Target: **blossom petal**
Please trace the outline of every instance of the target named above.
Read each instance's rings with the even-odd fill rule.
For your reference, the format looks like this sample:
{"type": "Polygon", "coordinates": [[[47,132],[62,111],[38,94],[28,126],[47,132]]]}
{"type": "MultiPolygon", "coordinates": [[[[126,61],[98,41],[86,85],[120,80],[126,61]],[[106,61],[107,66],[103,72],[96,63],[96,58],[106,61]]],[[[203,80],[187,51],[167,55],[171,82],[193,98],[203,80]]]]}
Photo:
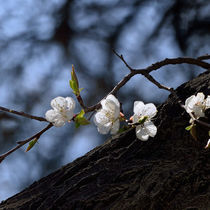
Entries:
{"type": "Polygon", "coordinates": [[[75,100],[71,97],[66,97],[65,100],[66,100],[68,109],[72,110],[73,111],[74,110],[76,105],[75,100]]]}
{"type": "Polygon", "coordinates": [[[109,122],[110,122],[110,120],[106,115],[106,111],[102,109],[98,111],[94,116],[94,122],[96,125],[97,126],[102,124],[103,125],[109,122]]]}
{"type": "Polygon", "coordinates": [[[47,121],[52,122],[54,122],[57,117],[58,117],[59,113],[56,111],[52,109],[50,110],[49,110],[45,113],[45,117],[47,121]]]}
{"type": "Polygon", "coordinates": [[[136,129],[136,134],[137,138],[143,141],[147,141],[149,137],[149,134],[147,133],[145,128],[141,126],[137,126],[136,129]]]}
{"type": "Polygon", "coordinates": [[[53,109],[49,110],[45,113],[46,120],[52,123],[54,126],[59,127],[63,126],[65,124],[65,120],[64,120],[62,115],[58,112],[55,110],[51,110],[53,109]]]}
{"type": "Polygon", "coordinates": [[[112,134],[116,134],[119,130],[120,125],[120,121],[118,120],[116,120],[113,124],[111,130],[110,134],[111,133],[112,134]]]}
{"type": "Polygon", "coordinates": [[[62,110],[67,108],[67,102],[65,98],[59,96],[55,98],[51,101],[51,104],[52,108],[58,111],[62,110]]]}
{"type": "Polygon", "coordinates": [[[66,120],[67,121],[71,120],[73,118],[74,114],[75,113],[71,110],[67,110],[65,113],[64,115],[63,113],[63,116],[66,120]]]}
{"type": "Polygon", "coordinates": [[[119,119],[120,115],[120,108],[116,107],[114,114],[114,120],[119,119]]]}
{"type": "Polygon", "coordinates": [[[202,117],[206,116],[205,115],[203,108],[204,107],[198,106],[195,105],[193,108],[193,112],[194,112],[196,118],[202,117]]]}
{"type": "Polygon", "coordinates": [[[120,113],[120,104],[116,97],[113,95],[111,94],[107,96],[106,99],[104,99],[101,101],[102,109],[106,110],[108,114],[109,116],[110,114],[110,118],[113,118],[115,120],[119,117],[120,113]]]}
{"type": "Polygon", "coordinates": [[[142,115],[142,111],[143,111],[145,105],[144,104],[142,101],[135,101],[134,104],[134,109],[133,110],[134,114],[138,115],[138,116],[142,115]]]}
{"type": "Polygon", "coordinates": [[[210,96],[208,96],[205,101],[205,103],[206,109],[210,108],[210,96]]]}
{"type": "Polygon", "coordinates": [[[113,101],[109,99],[105,99],[101,101],[102,109],[103,110],[105,110],[110,117],[110,118],[117,119],[119,117],[120,113],[120,107],[117,106],[114,101],[113,101]]]}
{"type": "Polygon", "coordinates": [[[56,127],[60,127],[64,125],[66,121],[62,119],[64,118],[60,117],[56,119],[54,123],[53,121],[53,125],[56,127]]]}
{"type": "Polygon", "coordinates": [[[100,103],[101,103],[102,108],[103,110],[106,106],[106,99],[102,99],[100,103]]]}
{"type": "Polygon", "coordinates": [[[137,123],[139,121],[140,117],[139,115],[134,114],[133,117],[133,123],[137,123]]]}
{"type": "Polygon", "coordinates": [[[197,93],[196,98],[196,102],[199,103],[197,102],[203,103],[205,96],[202,92],[198,92],[200,93],[197,93]]]}
{"type": "Polygon", "coordinates": [[[157,132],[157,127],[152,123],[154,122],[149,121],[147,122],[145,122],[144,125],[145,129],[147,133],[148,134],[150,135],[148,136],[154,137],[155,136],[157,132]]]}
{"type": "Polygon", "coordinates": [[[199,92],[196,96],[194,95],[186,99],[185,104],[185,108],[188,113],[189,113],[193,112],[196,118],[198,119],[200,117],[204,117],[205,115],[204,110],[205,112],[206,101],[208,100],[204,100],[205,96],[202,92],[199,92]]]}
{"type": "Polygon", "coordinates": [[[194,104],[195,106],[196,100],[195,95],[191,95],[193,96],[187,98],[185,101],[185,108],[187,112],[187,113],[191,113],[193,110],[194,104]]]}
{"type": "Polygon", "coordinates": [[[102,109],[112,112],[114,112],[116,105],[113,101],[108,99],[105,99],[101,101],[102,109]]]}
{"type": "Polygon", "coordinates": [[[120,104],[118,100],[114,95],[111,94],[109,95],[105,98],[114,102],[116,106],[120,108],[120,104]]]}
{"type": "Polygon", "coordinates": [[[101,124],[97,126],[98,132],[102,134],[108,134],[111,128],[112,124],[110,121],[109,123],[107,123],[103,125],[101,124]]]}
{"type": "Polygon", "coordinates": [[[140,117],[141,116],[147,116],[151,118],[155,116],[157,112],[156,106],[152,103],[145,104],[141,101],[135,101],[134,104],[134,115],[136,115],[140,117]]]}
{"type": "Polygon", "coordinates": [[[110,112],[114,113],[115,109],[116,109],[116,105],[113,101],[108,99],[105,99],[101,101],[102,109],[106,110],[110,112]]]}
{"type": "Polygon", "coordinates": [[[147,103],[149,104],[146,104],[143,110],[143,111],[142,115],[145,116],[149,116],[151,118],[155,116],[157,112],[156,106],[152,103],[147,103]]]}
{"type": "Polygon", "coordinates": [[[186,99],[185,104],[185,108],[188,113],[193,112],[194,110],[194,106],[195,108],[196,104],[198,104],[197,106],[203,107],[202,106],[202,105],[204,101],[205,96],[204,95],[204,94],[200,92],[196,95],[197,96],[193,95],[190,97],[186,99]]]}

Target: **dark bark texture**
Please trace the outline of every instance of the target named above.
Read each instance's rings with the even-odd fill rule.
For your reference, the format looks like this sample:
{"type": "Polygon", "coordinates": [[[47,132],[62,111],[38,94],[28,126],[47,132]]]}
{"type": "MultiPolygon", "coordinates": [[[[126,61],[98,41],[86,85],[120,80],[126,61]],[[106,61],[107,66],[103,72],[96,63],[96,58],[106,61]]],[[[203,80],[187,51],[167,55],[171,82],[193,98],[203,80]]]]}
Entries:
{"type": "Polygon", "coordinates": [[[143,142],[137,139],[135,135],[135,129],[131,129],[108,140],[102,145],[94,149],[82,157],[70,163],[51,174],[32,184],[31,186],[0,204],[0,209],[45,209],[59,209],[78,210],[82,209],[117,210],[160,210],[177,210],[181,209],[192,210],[206,210],[210,209],[210,188],[209,184],[210,178],[210,149],[204,149],[208,139],[208,129],[198,125],[196,129],[198,140],[194,140],[185,128],[189,123],[189,117],[183,108],[179,106],[178,99],[184,104],[185,98],[202,91],[205,95],[210,94],[210,73],[205,72],[193,80],[180,86],[176,91],[178,98],[170,95],[167,101],[158,108],[158,114],[154,122],[158,128],[158,132],[155,138],[150,138],[147,142],[143,142]]]}

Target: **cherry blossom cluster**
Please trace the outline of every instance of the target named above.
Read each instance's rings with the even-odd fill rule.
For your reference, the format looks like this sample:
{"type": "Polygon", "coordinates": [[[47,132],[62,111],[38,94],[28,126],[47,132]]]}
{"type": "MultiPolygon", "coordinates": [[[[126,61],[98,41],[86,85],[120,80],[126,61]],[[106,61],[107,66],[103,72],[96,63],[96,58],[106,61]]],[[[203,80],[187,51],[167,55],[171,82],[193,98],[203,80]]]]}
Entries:
{"type": "MultiPolygon", "coordinates": [[[[116,134],[131,127],[135,127],[137,138],[143,141],[155,136],[157,132],[157,128],[152,121],[157,112],[155,105],[151,103],[145,104],[141,101],[135,101],[133,110],[134,114],[130,118],[126,119],[124,114],[120,111],[121,109],[119,101],[113,94],[117,93],[130,79],[136,75],[141,75],[158,87],[158,88],[166,90],[178,98],[174,89],[161,84],[150,74],[152,71],[157,70],[164,66],[171,64],[183,64],[183,63],[196,65],[207,70],[210,68],[210,64],[202,60],[210,59],[210,55],[206,55],[195,58],[168,58],[153,64],[143,69],[133,69],[124,59],[123,55],[119,55],[116,51],[113,51],[116,56],[119,57],[129,70],[130,71],[112,90],[108,96],[107,96],[101,101],[89,107],[86,106],[80,94],[83,88],[80,88],[79,82],[73,65],[72,64],[71,78],[69,84],[78,102],[82,108],[78,114],[74,112],[76,104],[73,98],[67,96],[66,98],[59,96],[55,98],[51,101],[51,105],[52,109],[48,110],[45,114],[45,118],[28,114],[28,113],[17,111],[0,106],[0,111],[3,111],[39,121],[51,122],[46,127],[32,136],[22,141],[18,141],[16,146],[0,156],[0,163],[9,155],[24,145],[30,143],[26,150],[29,151],[36,143],[41,136],[41,135],[54,126],[59,127],[63,126],[66,122],[74,121],[76,129],[77,128],[82,125],[86,125],[90,123],[88,119],[86,119],[85,114],[92,112],[96,112],[93,119],[94,124],[96,125],[99,133],[104,134],[116,134]],[[123,122],[124,126],[120,127],[123,122]]],[[[184,108],[190,116],[190,125],[185,128],[189,131],[195,140],[197,139],[196,132],[196,124],[198,123],[210,128],[210,124],[203,121],[203,118],[206,118],[205,111],[210,108],[210,96],[205,97],[201,92],[196,95],[193,95],[185,100],[185,105],[180,104],[182,108],[184,108]]],[[[209,139],[205,148],[210,148],[210,139],[209,139]]],[[[90,115],[90,120],[93,115],[90,115]]]]}
{"type": "MultiPolygon", "coordinates": [[[[120,125],[120,120],[125,119],[121,117],[123,115],[120,111],[120,104],[118,100],[114,95],[111,94],[101,101],[101,108],[96,113],[93,120],[97,128],[99,133],[104,134],[109,134],[107,133],[115,134],[119,131],[120,125]]],[[[132,122],[131,125],[136,127],[136,135],[139,140],[146,141],[150,137],[154,137],[157,132],[157,128],[151,120],[156,115],[157,111],[155,105],[151,103],[145,104],[141,101],[134,101],[134,115],[130,118],[132,122]]],[[[55,98],[51,101],[51,105],[53,109],[47,111],[45,115],[47,121],[51,122],[54,126],[58,127],[63,126],[66,122],[70,122],[74,117],[75,102],[73,98],[69,97],[64,98],[59,96],[55,98]]]]}

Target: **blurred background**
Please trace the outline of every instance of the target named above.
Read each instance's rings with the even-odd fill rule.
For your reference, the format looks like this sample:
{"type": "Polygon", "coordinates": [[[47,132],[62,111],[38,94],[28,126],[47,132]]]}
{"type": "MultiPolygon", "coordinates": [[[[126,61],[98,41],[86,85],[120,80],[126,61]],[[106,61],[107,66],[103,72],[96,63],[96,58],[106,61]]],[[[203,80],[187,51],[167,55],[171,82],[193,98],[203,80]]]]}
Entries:
{"type": "MultiPolygon", "coordinates": [[[[50,101],[57,96],[73,96],[69,84],[71,65],[75,65],[80,85],[83,89],[82,96],[86,105],[93,105],[104,97],[128,72],[122,62],[113,54],[112,49],[123,55],[128,63],[135,68],[142,68],[165,58],[184,56],[195,57],[209,53],[210,42],[210,1],[206,0],[158,0],[53,0],[49,1],[45,0],[0,0],[0,105],[9,108],[39,116],[43,116],[50,107],[50,101]]],[[[34,148],[29,153],[25,152],[26,146],[13,153],[0,164],[0,201],[8,198],[44,176],[79,157],[98,145],[102,144],[109,136],[101,136],[94,125],[89,125],[76,130],[73,124],[67,124],[63,127],[51,129],[44,134],[34,148]]],[[[16,145],[16,141],[28,138],[46,126],[46,122],[40,122],[5,113],[0,111],[0,154],[4,153],[16,145]]],[[[160,104],[169,96],[166,91],[160,90],[141,76],[136,76],[118,92],[117,97],[123,104],[124,113],[128,116],[132,114],[133,101],[138,100],[160,104]]],[[[203,72],[200,68],[187,65],[168,66],[152,74],[158,81],[171,87],[176,87],[203,72]]]]}

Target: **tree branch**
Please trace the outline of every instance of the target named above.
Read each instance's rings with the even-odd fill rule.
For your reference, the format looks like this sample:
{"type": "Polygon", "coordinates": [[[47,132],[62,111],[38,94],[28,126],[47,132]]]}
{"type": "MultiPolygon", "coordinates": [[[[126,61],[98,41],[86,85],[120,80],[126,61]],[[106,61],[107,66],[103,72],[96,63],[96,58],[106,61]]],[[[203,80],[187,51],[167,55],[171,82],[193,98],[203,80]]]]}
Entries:
{"type": "Polygon", "coordinates": [[[185,64],[189,64],[196,65],[207,70],[210,70],[210,64],[206,62],[199,60],[199,59],[179,57],[180,58],[170,58],[172,59],[167,58],[159,62],[157,62],[151,65],[144,69],[131,69],[138,72],[145,71],[148,73],[153,72],[151,71],[157,70],[162,67],[168,65],[185,64]]]}
{"type": "Polygon", "coordinates": [[[18,145],[12,149],[5,153],[1,155],[0,156],[0,163],[9,155],[24,145],[32,140],[36,138],[39,139],[42,134],[48,130],[54,125],[50,123],[45,127],[45,128],[31,137],[25,140],[17,142],[18,145]]]}
{"type": "Polygon", "coordinates": [[[17,111],[10,109],[8,109],[4,107],[0,106],[0,110],[6,112],[22,116],[27,118],[36,120],[41,121],[45,121],[46,123],[47,120],[45,118],[41,117],[34,116],[26,113],[17,111]]]}
{"type": "Polygon", "coordinates": [[[206,60],[210,59],[210,55],[209,54],[205,54],[207,55],[200,56],[196,59],[202,60],[206,60]]]}
{"type": "MultiPolygon", "coordinates": [[[[170,88],[161,84],[150,75],[149,73],[162,67],[166,65],[173,64],[178,64],[185,63],[197,65],[208,70],[210,70],[210,64],[209,64],[200,60],[205,59],[210,59],[210,55],[207,55],[198,57],[198,59],[188,58],[181,58],[169,59],[165,59],[162,61],[156,63],[144,69],[134,69],[128,65],[128,64],[124,59],[122,55],[119,55],[115,50],[114,52],[123,62],[130,71],[130,73],[119,82],[113,89],[109,94],[113,94],[118,91],[121,87],[127,83],[130,78],[137,74],[140,74],[144,76],[151,82],[161,89],[164,89],[170,92],[177,98],[179,97],[177,95],[173,88],[170,88]]],[[[206,127],[210,128],[210,124],[204,122],[200,120],[194,118],[194,117],[191,112],[190,115],[194,121],[206,127]]],[[[181,102],[179,102],[180,106],[185,109],[184,105],[181,104],[181,102]]]]}
{"type": "MultiPolygon", "coordinates": [[[[113,49],[114,54],[119,58],[122,60],[122,61],[130,71],[130,73],[125,76],[107,95],[112,94],[116,94],[118,90],[126,84],[131,78],[137,74],[140,74],[144,76],[150,81],[157,86],[162,89],[164,89],[172,93],[173,92],[174,92],[173,88],[165,87],[167,86],[162,85],[153,78],[149,73],[162,67],[168,65],[173,64],[171,65],[182,64],[189,64],[196,65],[205,69],[210,70],[210,64],[205,62],[201,61],[203,59],[185,58],[180,57],[178,58],[173,58],[171,59],[167,58],[159,62],[157,62],[143,69],[135,69],[130,66],[125,60],[123,56],[124,55],[120,55],[114,50],[113,49]]],[[[100,108],[101,106],[99,101],[98,103],[92,106],[85,108],[85,112],[87,113],[95,110],[100,108]]],[[[202,56],[198,58],[201,58],[205,56],[202,56]]]]}
{"type": "MultiPolygon", "coordinates": [[[[130,73],[125,76],[107,95],[112,94],[116,94],[118,90],[122,87],[134,76],[138,74],[140,74],[147,78],[147,79],[159,88],[162,89],[166,90],[170,92],[176,96],[178,98],[173,88],[168,87],[161,84],[150,75],[150,72],[157,70],[164,66],[172,64],[172,65],[181,64],[189,64],[196,65],[207,70],[210,70],[210,64],[206,62],[205,62],[201,60],[205,60],[210,59],[210,55],[206,55],[198,57],[197,59],[191,58],[185,58],[181,57],[175,58],[167,58],[159,62],[157,62],[143,69],[135,69],[130,66],[125,60],[123,56],[124,55],[120,55],[114,50],[113,49],[114,54],[121,59],[128,69],[129,69],[130,73]]],[[[49,125],[42,130],[36,134],[29,138],[25,140],[17,142],[18,144],[16,147],[10,150],[6,153],[0,156],[0,162],[7,156],[33,139],[37,138],[37,139],[45,132],[53,126],[54,125],[50,123],[49,125]]],[[[44,118],[31,115],[2,107],[0,107],[0,110],[32,119],[34,119],[40,121],[48,121],[44,118]]],[[[92,106],[88,107],[85,106],[82,98],[80,95],[76,98],[83,109],[84,109],[85,113],[92,112],[98,110],[101,106],[100,101],[96,104],[92,106]]],[[[208,127],[210,127],[210,125],[199,120],[194,119],[197,121],[197,122],[208,127]]],[[[183,106],[180,101],[180,104],[183,108],[183,106]]],[[[90,117],[91,118],[92,114],[90,117]]]]}

